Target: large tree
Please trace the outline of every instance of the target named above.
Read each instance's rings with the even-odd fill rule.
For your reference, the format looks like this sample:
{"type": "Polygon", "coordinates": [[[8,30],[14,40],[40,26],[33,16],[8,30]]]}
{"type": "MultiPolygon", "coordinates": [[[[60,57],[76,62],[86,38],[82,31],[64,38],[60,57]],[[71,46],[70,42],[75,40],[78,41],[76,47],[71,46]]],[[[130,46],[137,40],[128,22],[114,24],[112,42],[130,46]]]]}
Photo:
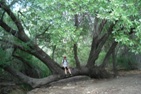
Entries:
{"type": "MultiPolygon", "coordinates": [[[[76,67],[72,70],[73,75],[87,75],[91,77],[98,78],[108,77],[108,74],[105,69],[107,62],[107,60],[114,50],[117,44],[121,43],[128,46],[135,52],[140,52],[140,45],[138,45],[138,41],[140,41],[140,26],[141,28],[140,21],[140,5],[139,0],[79,0],[45,0],[47,1],[41,0],[23,0],[19,1],[15,0],[1,0],[0,3],[1,16],[0,21],[1,30],[10,34],[14,36],[14,40],[10,40],[2,38],[1,42],[5,42],[12,45],[13,51],[12,55],[15,59],[14,53],[18,50],[28,53],[42,61],[49,69],[52,75],[47,77],[38,79],[36,78],[32,78],[14,69],[6,64],[0,64],[0,67],[7,71],[24,82],[30,85],[34,88],[60,79],[64,78],[64,72],[60,65],[53,59],[55,50],[58,45],[64,45],[61,43],[66,42],[70,43],[69,47],[73,48],[76,67]],[[78,52],[78,44],[81,38],[81,37],[85,37],[92,38],[91,41],[90,51],[88,55],[88,59],[85,65],[81,66],[81,63],[79,59],[78,52]],[[98,58],[100,53],[105,45],[108,41],[110,42],[109,49],[106,54],[101,65],[97,66],[95,63],[98,58]],[[51,56],[46,53],[42,47],[44,43],[51,46],[53,50],[53,55],[51,56]],[[18,11],[15,10],[19,7],[18,11]]],[[[24,60],[24,57],[19,55],[18,58],[24,60]]],[[[25,63],[29,63],[24,61],[23,61],[25,63]]]]}

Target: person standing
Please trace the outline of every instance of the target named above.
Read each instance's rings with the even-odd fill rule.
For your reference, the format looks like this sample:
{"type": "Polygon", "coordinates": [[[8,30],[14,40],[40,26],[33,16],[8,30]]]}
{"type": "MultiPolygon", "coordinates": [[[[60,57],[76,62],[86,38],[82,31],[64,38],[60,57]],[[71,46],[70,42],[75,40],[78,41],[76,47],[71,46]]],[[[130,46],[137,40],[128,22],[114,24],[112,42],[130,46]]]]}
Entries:
{"type": "Polygon", "coordinates": [[[72,75],[72,73],[68,65],[68,62],[65,55],[62,61],[62,64],[64,68],[65,75],[68,76],[68,72],[69,73],[71,77],[72,75]]]}

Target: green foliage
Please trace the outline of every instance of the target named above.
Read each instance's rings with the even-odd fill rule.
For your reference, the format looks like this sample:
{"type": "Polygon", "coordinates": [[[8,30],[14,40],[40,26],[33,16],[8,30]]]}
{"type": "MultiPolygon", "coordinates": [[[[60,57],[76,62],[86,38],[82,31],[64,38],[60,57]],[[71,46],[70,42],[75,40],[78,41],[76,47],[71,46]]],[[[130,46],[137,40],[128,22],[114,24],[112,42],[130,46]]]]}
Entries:
{"type": "Polygon", "coordinates": [[[118,69],[123,69],[128,70],[137,69],[138,65],[135,59],[131,56],[127,55],[127,56],[118,57],[117,61],[117,65],[118,69]]]}
{"type": "MultiPolygon", "coordinates": [[[[36,69],[36,73],[40,73],[35,75],[39,75],[41,77],[45,77],[51,74],[51,73],[47,66],[44,64],[39,60],[33,56],[29,54],[19,50],[15,53],[21,56],[19,57],[23,57],[25,61],[26,60],[29,64],[29,65],[33,67],[35,72],[36,69]]],[[[20,70],[24,70],[22,71],[26,70],[26,66],[24,66],[24,63],[18,61],[16,64],[12,65],[17,69],[20,70]],[[19,66],[17,66],[17,64],[18,62],[19,66]]],[[[28,66],[27,70],[28,72],[28,68],[29,68],[28,66]]]]}
{"type": "Polygon", "coordinates": [[[85,46],[81,47],[78,49],[78,54],[80,62],[81,65],[85,65],[87,62],[88,57],[90,49],[88,46],[83,47],[85,46]]]}
{"type": "Polygon", "coordinates": [[[35,66],[35,69],[38,69],[39,74],[41,78],[44,77],[46,77],[50,75],[51,73],[51,72],[47,66],[40,61],[35,58],[33,58],[31,62],[32,66],[35,66]]]}
{"type": "Polygon", "coordinates": [[[20,87],[24,89],[24,91],[29,91],[33,88],[31,86],[25,83],[23,83],[23,85],[22,83],[20,87]]]}
{"type": "MultiPolygon", "coordinates": [[[[139,36],[138,32],[140,30],[140,26],[139,21],[140,23],[140,17],[139,13],[140,9],[140,5],[141,5],[138,0],[132,1],[134,0],[109,0],[111,1],[103,0],[69,0],[71,1],[65,0],[36,0],[28,0],[24,1],[21,1],[16,3],[19,7],[15,11],[14,6],[12,9],[17,13],[15,13],[21,20],[22,21],[27,33],[33,41],[36,37],[36,35],[40,34],[45,31],[46,27],[47,28],[50,24],[51,26],[48,31],[44,32],[46,33],[41,36],[44,36],[42,40],[41,40],[37,42],[41,45],[48,45],[49,48],[53,45],[62,46],[60,45],[64,42],[62,41],[65,40],[68,42],[72,41],[76,42],[82,34],[87,34],[87,31],[93,27],[89,27],[89,21],[85,19],[88,17],[84,17],[83,21],[87,23],[81,24],[82,28],[77,31],[79,32],[74,32],[76,28],[74,25],[74,15],[77,14],[81,17],[88,14],[89,16],[93,18],[96,16],[101,19],[106,19],[110,22],[114,22],[118,20],[118,23],[117,23],[113,32],[114,36],[118,42],[122,42],[122,44],[130,46],[133,50],[140,50],[139,46],[138,49],[134,49],[133,45],[134,46],[137,45],[136,40],[141,40],[139,39],[141,38],[137,37],[134,39],[130,37],[129,38],[128,32],[129,34],[131,27],[135,28],[136,32],[135,36],[139,36]],[[121,28],[125,28],[123,29],[121,31],[121,28]],[[46,41],[41,41],[43,40],[48,40],[46,41]]],[[[8,20],[7,16],[4,18],[8,20]]],[[[71,47],[71,45],[68,46],[71,47]]],[[[12,5],[15,6],[17,5],[12,5]]]]}
{"type": "Polygon", "coordinates": [[[11,50],[9,49],[5,50],[1,48],[0,49],[0,56],[1,62],[0,60],[0,65],[3,64],[4,65],[5,64],[9,64],[10,60],[12,59],[11,56],[11,50]]]}
{"type": "MultiPolygon", "coordinates": [[[[99,55],[99,57],[96,61],[96,65],[98,66],[101,65],[104,58],[106,54],[106,52],[102,51],[99,55]]],[[[109,61],[108,64],[110,63],[109,61]]],[[[109,60],[110,62],[110,59],[109,60]]]]}
{"type": "MultiPolygon", "coordinates": [[[[73,45],[74,43],[78,43],[78,54],[80,59],[83,64],[87,62],[87,59],[89,54],[92,34],[91,31],[93,31],[93,27],[94,21],[90,19],[94,19],[96,16],[100,20],[106,19],[107,20],[107,24],[102,33],[103,33],[108,30],[109,26],[109,24],[117,22],[116,23],[113,32],[112,38],[113,37],[118,42],[129,47],[133,53],[140,53],[141,51],[141,46],[140,44],[141,40],[140,35],[141,37],[141,26],[140,21],[141,23],[140,13],[141,7],[140,9],[141,4],[139,0],[24,0],[19,2],[18,2],[11,8],[15,13],[15,14],[20,20],[25,29],[25,33],[29,36],[32,41],[36,41],[39,46],[43,48],[43,50],[51,56],[53,52],[53,47],[56,46],[55,53],[55,59],[57,62],[61,62],[62,58],[63,55],[67,55],[69,57],[69,61],[72,62],[71,65],[74,66],[73,49],[73,45]],[[80,24],[79,25],[77,29],[76,28],[74,19],[74,15],[75,15],[78,14],[80,18],[79,19],[80,24]],[[20,7],[19,8],[15,8],[13,7],[17,5],[16,4],[20,7]],[[132,35],[128,34],[131,33],[131,29],[133,30],[133,34],[132,35]]],[[[49,73],[46,72],[48,69],[38,60],[34,57],[20,52],[21,55],[35,66],[40,66],[40,69],[46,73],[42,75],[47,75],[51,73],[48,71],[49,73]]],[[[6,21],[12,28],[16,29],[16,26],[13,25],[13,23],[6,13],[3,20],[6,21]]],[[[105,52],[101,52],[99,56],[99,59],[96,61],[99,65],[102,60],[104,58],[105,52]]],[[[22,41],[18,41],[24,48],[29,49],[27,44],[30,44],[30,42],[26,44],[21,42],[22,41]]],[[[6,58],[2,59],[6,61],[6,58]]],[[[2,53],[4,53],[3,50],[2,53]]]]}

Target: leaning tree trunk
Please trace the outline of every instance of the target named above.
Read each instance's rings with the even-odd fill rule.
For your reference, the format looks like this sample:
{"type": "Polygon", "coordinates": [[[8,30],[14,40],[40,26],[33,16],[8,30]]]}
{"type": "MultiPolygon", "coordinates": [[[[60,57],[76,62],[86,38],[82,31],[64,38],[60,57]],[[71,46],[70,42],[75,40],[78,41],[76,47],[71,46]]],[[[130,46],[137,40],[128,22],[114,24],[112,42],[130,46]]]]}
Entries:
{"type": "MultiPolygon", "coordinates": [[[[74,57],[76,65],[77,68],[80,69],[81,69],[80,62],[78,58],[78,53],[77,52],[78,48],[77,47],[77,43],[74,43],[73,48],[74,53],[74,57]]],[[[77,30],[79,26],[78,15],[76,13],[75,18],[75,22],[76,30],[73,32],[77,32],[77,30]]]]}
{"type": "Polygon", "coordinates": [[[56,45],[53,45],[52,50],[52,59],[54,60],[55,53],[56,47],[56,45]]]}
{"type": "Polygon", "coordinates": [[[18,71],[17,71],[13,68],[9,66],[5,65],[0,65],[0,67],[4,69],[6,71],[10,73],[15,77],[16,77],[25,83],[29,85],[33,88],[39,87],[43,85],[51,83],[51,82],[56,81],[63,78],[64,77],[62,77],[58,75],[52,75],[45,78],[42,78],[38,79],[29,77],[18,71]]]}
{"type": "MultiPolygon", "coordinates": [[[[32,86],[33,87],[37,87],[41,85],[47,84],[53,81],[54,81],[64,78],[64,72],[58,64],[53,60],[40,48],[39,48],[37,44],[30,40],[28,36],[25,33],[21,23],[20,22],[15,16],[9,8],[8,6],[1,2],[0,3],[0,7],[4,10],[6,11],[9,16],[13,21],[14,22],[18,29],[19,30],[14,30],[10,27],[1,19],[0,20],[0,26],[7,32],[11,34],[19,39],[23,42],[27,44],[28,48],[29,49],[26,49],[20,45],[15,45],[17,44],[13,45],[23,51],[25,51],[30,54],[31,54],[39,59],[48,66],[48,67],[52,72],[53,75],[45,78],[39,79],[35,79],[27,76],[13,69],[8,66],[2,66],[4,70],[8,71],[10,73],[24,82],[32,86]]],[[[76,69],[73,73],[75,75],[84,74],[88,74],[88,69],[85,69],[84,67],[84,71],[81,71],[81,72],[76,69]]]]}
{"type": "MultiPolygon", "coordinates": [[[[37,46],[39,45],[37,45],[32,42],[29,44],[28,45],[30,49],[31,50],[27,50],[27,52],[33,55],[42,61],[44,62],[42,63],[45,63],[51,71],[52,73],[56,74],[60,73],[58,74],[62,74],[63,72],[63,71],[59,65],[48,56],[42,49],[37,46]]],[[[12,33],[14,36],[18,38],[24,42],[30,42],[30,41],[26,34],[22,31],[22,33],[19,33],[17,36],[16,32],[21,32],[19,31],[13,30],[13,29],[9,27],[6,23],[1,20],[0,21],[0,25],[4,30],[5,28],[5,31],[9,32],[7,33],[12,33]]]]}
{"type": "Polygon", "coordinates": [[[116,47],[118,43],[114,41],[106,54],[102,64],[100,66],[101,68],[105,68],[106,65],[111,54],[112,54],[116,47]]]}
{"type": "Polygon", "coordinates": [[[90,68],[94,67],[95,60],[97,59],[100,51],[101,51],[102,45],[99,47],[99,43],[100,45],[99,40],[104,39],[103,38],[104,36],[100,39],[99,38],[98,36],[100,35],[107,21],[106,20],[102,20],[102,21],[99,26],[98,23],[99,19],[96,17],[95,16],[94,29],[93,34],[93,38],[91,46],[91,48],[89,56],[87,63],[87,65],[86,66],[90,68]]]}
{"type": "MultiPolygon", "coordinates": [[[[66,77],[62,76],[61,76],[57,74],[53,75],[43,78],[38,79],[36,78],[32,78],[28,76],[27,76],[11,67],[12,66],[4,65],[0,65],[0,67],[4,69],[6,71],[13,75],[15,77],[19,79],[25,83],[31,86],[32,88],[36,88],[44,85],[49,84],[52,82],[57,81],[66,77]]],[[[73,75],[88,75],[89,73],[88,68],[87,67],[83,67],[82,66],[81,71],[75,68],[73,72],[73,75]]]]}
{"type": "MultiPolygon", "coordinates": [[[[28,48],[28,49],[23,48],[25,47],[21,47],[19,46],[20,49],[27,52],[27,53],[31,54],[41,60],[44,64],[48,66],[52,73],[52,75],[45,78],[39,79],[32,78],[25,75],[8,66],[1,66],[2,68],[12,74],[16,77],[20,79],[24,82],[30,85],[34,88],[34,87],[38,87],[42,85],[48,84],[54,81],[64,78],[64,72],[61,68],[54,60],[50,58],[50,56],[45,53],[37,44],[30,40],[28,36],[25,33],[22,25],[19,20],[18,20],[14,14],[7,5],[1,2],[0,3],[0,8],[2,8],[9,16],[15,24],[17,26],[17,30],[14,30],[10,27],[1,19],[0,20],[0,26],[7,32],[11,34],[21,40],[22,42],[27,44],[28,48]]],[[[111,25],[108,30],[103,36],[99,38],[99,36],[97,35],[101,34],[106,23],[106,20],[102,20],[102,21],[99,25],[99,26],[97,25],[98,28],[96,30],[96,36],[93,37],[93,41],[91,47],[91,49],[88,61],[86,66],[82,67],[81,70],[81,71],[78,69],[77,68],[72,71],[73,75],[86,75],[97,78],[102,78],[107,76],[106,72],[104,69],[100,69],[99,67],[94,66],[95,62],[98,57],[99,54],[102,49],[103,46],[106,42],[108,38],[111,34],[112,30],[114,26],[114,24],[111,25]]],[[[77,49],[75,44],[74,48],[76,56],[76,61],[78,60],[77,53],[76,54],[77,49]]],[[[77,66],[79,67],[79,63],[76,64],[78,64],[77,66]]],[[[17,45],[16,47],[18,47],[17,45]]]]}
{"type": "Polygon", "coordinates": [[[107,31],[107,33],[106,33],[101,37],[99,38],[100,35],[103,30],[104,27],[106,23],[106,20],[103,20],[100,24],[98,28],[99,29],[94,29],[96,30],[98,30],[94,32],[95,35],[93,37],[91,48],[90,54],[88,60],[86,67],[88,67],[89,71],[90,74],[88,74],[92,77],[99,78],[107,77],[110,76],[105,69],[105,68],[98,67],[95,65],[95,61],[97,60],[100,53],[104,45],[108,39],[109,37],[112,33],[113,28],[115,25],[116,24],[111,24],[107,31]]]}
{"type": "Polygon", "coordinates": [[[26,51],[29,53],[33,55],[39,59],[44,63],[46,64],[44,65],[47,65],[49,69],[50,69],[53,74],[57,74],[64,75],[63,72],[63,71],[60,66],[45,53],[42,49],[38,47],[38,45],[34,43],[34,42],[29,39],[29,38],[25,33],[22,25],[19,20],[18,20],[14,14],[6,4],[2,2],[0,2],[0,6],[6,13],[7,11],[7,13],[13,21],[17,27],[18,29],[18,31],[14,30],[10,27],[1,19],[0,20],[0,26],[7,32],[11,34],[19,39],[25,43],[27,43],[28,47],[29,45],[30,50],[26,51]]]}
{"type": "Polygon", "coordinates": [[[13,54],[12,56],[17,59],[21,61],[22,62],[24,66],[23,65],[24,69],[22,72],[23,73],[27,75],[28,76],[35,78],[40,78],[41,76],[41,74],[37,71],[40,70],[34,67],[26,60],[24,58],[13,54]]]}
{"type": "Polygon", "coordinates": [[[73,46],[74,52],[74,56],[76,64],[76,67],[79,69],[81,69],[80,62],[78,58],[77,51],[77,44],[74,44],[74,48],[73,46]]]}
{"type": "Polygon", "coordinates": [[[116,63],[115,52],[115,48],[112,54],[113,67],[114,78],[115,77],[118,75],[117,66],[116,68],[116,63]]]}
{"type": "Polygon", "coordinates": [[[101,50],[104,45],[109,37],[111,35],[112,31],[113,30],[114,24],[111,24],[111,25],[108,30],[107,33],[104,34],[99,40],[97,35],[97,36],[93,38],[93,41],[91,46],[91,51],[90,51],[89,59],[88,58],[87,67],[93,67],[95,63],[95,61],[97,60],[98,57],[100,52],[101,52],[101,50]],[[95,46],[97,46],[95,47],[95,46]],[[95,49],[94,48],[95,48],[95,49]]]}

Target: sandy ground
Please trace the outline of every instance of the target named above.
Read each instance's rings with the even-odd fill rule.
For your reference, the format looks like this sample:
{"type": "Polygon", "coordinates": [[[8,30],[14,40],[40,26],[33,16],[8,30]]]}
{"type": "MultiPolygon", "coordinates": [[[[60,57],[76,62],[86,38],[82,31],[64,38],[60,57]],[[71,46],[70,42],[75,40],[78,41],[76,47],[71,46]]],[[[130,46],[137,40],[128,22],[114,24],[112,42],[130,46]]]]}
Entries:
{"type": "Polygon", "coordinates": [[[119,74],[121,75],[115,78],[105,79],[98,79],[100,80],[92,79],[84,79],[79,81],[77,78],[77,81],[73,81],[67,82],[68,81],[62,82],[58,82],[53,84],[49,87],[47,87],[37,88],[27,93],[28,94],[141,94],[141,72],[139,71],[132,71],[128,72],[123,72],[119,74]]]}

